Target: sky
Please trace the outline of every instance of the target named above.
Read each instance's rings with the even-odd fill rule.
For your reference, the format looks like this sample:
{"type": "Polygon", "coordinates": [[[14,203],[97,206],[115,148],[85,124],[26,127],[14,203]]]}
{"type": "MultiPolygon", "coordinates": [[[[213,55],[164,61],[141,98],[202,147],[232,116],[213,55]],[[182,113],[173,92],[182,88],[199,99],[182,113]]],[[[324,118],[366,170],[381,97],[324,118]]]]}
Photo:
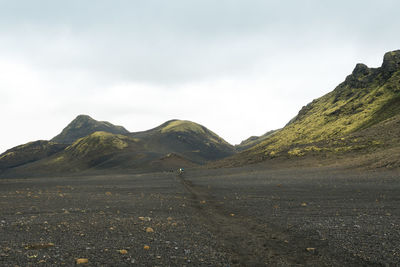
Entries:
{"type": "Polygon", "coordinates": [[[66,1],[46,0],[0,0],[0,112],[2,127],[0,134],[0,153],[10,148],[30,141],[51,139],[79,114],[86,114],[95,119],[123,126],[132,132],[150,129],[170,119],[190,120],[204,125],[232,144],[237,144],[248,137],[283,127],[307,103],[331,91],[351,73],[357,63],[364,63],[371,67],[380,67],[385,52],[400,49],[399,18],[400,0],[329,1],[313,0],[148,0],[70,0],[66,1]]]}

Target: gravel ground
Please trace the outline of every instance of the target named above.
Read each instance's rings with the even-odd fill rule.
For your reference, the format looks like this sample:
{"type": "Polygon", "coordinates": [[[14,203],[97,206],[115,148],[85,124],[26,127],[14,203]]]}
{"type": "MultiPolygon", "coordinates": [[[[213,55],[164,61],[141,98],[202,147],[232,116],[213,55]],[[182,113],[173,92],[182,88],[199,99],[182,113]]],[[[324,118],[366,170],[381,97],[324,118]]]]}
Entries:
{"type": "Polygon", "coordinates": [[[322,168],[267,170],[236,169],[188,171],[183,177],[168,173],[133,175],[129,174],[0,180],[0,266],[6,266],[167,266],[398,266],[400,259],[400,173],[396,171],[367,172],[363,171],[322,168]]]}

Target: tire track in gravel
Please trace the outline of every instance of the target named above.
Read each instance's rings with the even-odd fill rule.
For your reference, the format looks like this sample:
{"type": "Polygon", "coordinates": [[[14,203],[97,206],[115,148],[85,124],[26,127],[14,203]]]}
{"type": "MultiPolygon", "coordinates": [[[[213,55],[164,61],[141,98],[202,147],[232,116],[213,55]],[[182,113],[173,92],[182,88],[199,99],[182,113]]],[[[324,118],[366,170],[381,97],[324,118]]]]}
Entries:
{"type": "Polygon", "coordinates": [[[287,241],[289,238],[288,233],[273,228],[269,225],[257,223],[252,218],[248,218],[241,216],[232,216],[210,193],[208,188],[194,184],[189,180],[179,177],[178,179],[190,195],[192,206],[196,211],[199,221],[217,238],[217,243],[228,256],[231,266],[326,266],[326,260],[322,259],[317,253],[311,253],[307,251],[304,242],[296,245],[287,241]]]}

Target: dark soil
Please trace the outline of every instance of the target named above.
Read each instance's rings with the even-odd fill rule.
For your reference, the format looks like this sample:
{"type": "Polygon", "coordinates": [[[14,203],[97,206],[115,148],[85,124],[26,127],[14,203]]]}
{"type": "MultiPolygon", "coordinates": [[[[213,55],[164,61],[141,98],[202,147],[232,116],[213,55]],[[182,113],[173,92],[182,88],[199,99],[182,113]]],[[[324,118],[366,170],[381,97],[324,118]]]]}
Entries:
{"type": "Polygon", "coordinates": [[[333,168],[302,168],[270,170],[246,167],[237,169],[203,170],[189,170],[182,177],[172,173],[102,175],[22,179],[0,179],[0,266],[74,266],[77,259],[88,259],[87,266],[396,266],[400,261],[400,171],[367,171],[333,168]]]}

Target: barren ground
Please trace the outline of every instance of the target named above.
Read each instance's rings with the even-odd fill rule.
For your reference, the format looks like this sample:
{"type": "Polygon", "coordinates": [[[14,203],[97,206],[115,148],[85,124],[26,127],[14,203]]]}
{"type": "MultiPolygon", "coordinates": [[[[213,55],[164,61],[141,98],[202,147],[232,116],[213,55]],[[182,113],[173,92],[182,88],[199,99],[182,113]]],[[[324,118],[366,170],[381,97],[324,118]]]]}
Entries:
{"type": "Polygon", "coordinates": [[[400,171],[368,171],[334,168],[290,168],[275,170],[245,168],[213,170],[188,170],[181,178],[173,173],[94,175],[68,177],[0,179],[0,266],[26,266],[75,265],[77,259],[88,259],[88,266],[302,266],[396,266],[400,261],[400,171]]]}

